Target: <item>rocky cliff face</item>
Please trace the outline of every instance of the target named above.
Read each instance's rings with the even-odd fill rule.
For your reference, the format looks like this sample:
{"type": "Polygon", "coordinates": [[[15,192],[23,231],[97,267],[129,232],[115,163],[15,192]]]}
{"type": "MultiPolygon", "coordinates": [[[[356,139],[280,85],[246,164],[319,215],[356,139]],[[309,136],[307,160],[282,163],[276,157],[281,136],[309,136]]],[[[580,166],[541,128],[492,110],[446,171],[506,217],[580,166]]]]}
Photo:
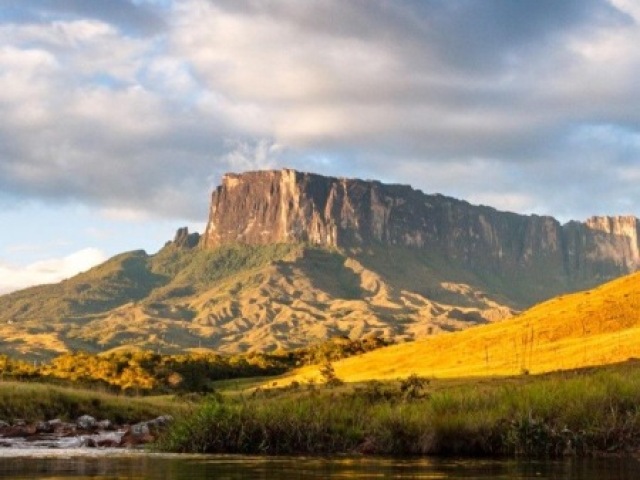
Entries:
{"type": "Polygon", "coordinates": [[[264,244],[282,242],[308,242],[313,244],[350,249],[381,245],[404,247],[433,256],[474,273],[499,292],[503,290],[518,293],[525,304],[571,289],[586,287],[635,270],[640,266],[639,237],[640,222],[634,217],[594,217],[584,222],[570,222],[564,226],[552,217],[506,213],[439,195],[428,195],[404,185],[386,185],[379,182],[327,177],[289,170],[225,174],[222,183],[213,194],[208,225],[201,242],[206,249],[230,243],[264,244]]]}
{"type": "Polygon", "coordinates": [[[200,241],[200,234],[196,233],[189,233],[188,227],[182,227],[177,230],[173,241],[166,244],[168,245],[172,245],[178,248],[189,249],[197,247],[200,241]]]}

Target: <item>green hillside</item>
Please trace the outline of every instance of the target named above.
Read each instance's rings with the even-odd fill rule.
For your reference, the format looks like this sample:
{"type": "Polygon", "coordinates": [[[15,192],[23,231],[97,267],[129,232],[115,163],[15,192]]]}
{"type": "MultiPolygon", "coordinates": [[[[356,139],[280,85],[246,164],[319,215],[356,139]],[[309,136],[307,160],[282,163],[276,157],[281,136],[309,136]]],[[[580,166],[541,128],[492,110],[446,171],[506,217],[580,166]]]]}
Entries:
{"type": "Polygon", "coordinates": [[[474,277],[457,273],[448,265],[441,265],[434,259],[419,259],[411,250],[352,252],[316,248],[300,244],[278,244],[259,246],[235,245],[210,250],[183,247],[169,243],[154,256],[138,251],[121,254],[90,270],[58,284],[34,287],[0,297],[0,352],[27,358],[49,358],[63,352],[76,351],[100,352],[118,348],[141,348],[168,353],[207,349],[229,353],[245,351],[271,351],[296,348],[340,336],[360,338],[370,335],[400,340],[410,340],[444,331],[456,330],[510,316],[514,302],[498,295],[491,295],[463,281],[478,282],[474,277]]]}

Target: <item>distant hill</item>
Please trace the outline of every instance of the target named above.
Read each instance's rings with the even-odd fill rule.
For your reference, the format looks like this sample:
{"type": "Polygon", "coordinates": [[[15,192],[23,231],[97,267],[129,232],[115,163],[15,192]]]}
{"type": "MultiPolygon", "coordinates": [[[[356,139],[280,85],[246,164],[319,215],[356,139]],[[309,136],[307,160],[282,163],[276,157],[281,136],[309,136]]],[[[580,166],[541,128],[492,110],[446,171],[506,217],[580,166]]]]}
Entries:
{"type": "Polygon", "coordinates": [[[119,255],[99,266],[58,284],[38,286],[0,297],[0,352],[18,355],[49,357],[65,351],[99,352],[123,346],[131,346],[169,353],[206,347],[220,352],[269,351],[299,347],[337,336],[363,337],[369,335],[408,340],[439,332],[459,329],[510,316],[513,310],[464,284],[442,283],[427,263],[416,263],[408,252],[365,254],[367,267],[356,258],[340,252],[301,244],[245,245],[224,246],[211,250],[184,247],[173,241],[153,256],[139,251],[119,255]],[[412,281],[420,288],[411,290],[412,281]]]}
{"type": "MultiPolygon", "coordinates": [[[[616,363],[640,357],[640,272],[610,282],[595,289],[558,297],[535,306],[518,316],[502,322],[385,348],[334,363],[334,369],[339,378],[348,381],[360,381],[374,379],[392,379],[413,374],[440,377],[456,377],[537,373],[616,363]]],[[[319,377],[318,367],[307,367],[288,379],[302,381],[319,377]]]]}
{"type": "Polygon", "coordinates": [[[635,217],[598,217],[562,225],[553,218],[502,212],[440,195],[427,195],[410,187],[280,170],[226,175],[212,196],[209,220],[203,236],[180,229],[173,240],[153,256],[139,250],[122,254],[89,271],[55,285],[38,286],[0,297],[0,352],[31,357],[49,357],[61,352],[80,350],[97,352],[123,347],[145,348],[167,353],[206,348],[222,352],[269,351],[299,347],[337,336],[356,338],[373,335],[406,341],[501,320],[536,302],[561,293],[589,287],[636,270],[640,264],[638,236],[640,224],[635,217]]]}

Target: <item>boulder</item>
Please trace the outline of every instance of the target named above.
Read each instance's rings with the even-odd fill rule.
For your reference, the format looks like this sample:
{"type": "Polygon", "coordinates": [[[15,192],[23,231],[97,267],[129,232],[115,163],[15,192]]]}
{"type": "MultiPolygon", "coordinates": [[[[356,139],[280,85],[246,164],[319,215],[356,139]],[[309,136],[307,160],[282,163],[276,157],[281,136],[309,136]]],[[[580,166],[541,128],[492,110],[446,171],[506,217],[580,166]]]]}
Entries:
{"type": "Polygon", "coordinates": [[[98,424],[97,420],[93,417],[89,415],[81,415],[76,421],[77,427],[83,430],[92,430],[96,428],[98,424]]]}

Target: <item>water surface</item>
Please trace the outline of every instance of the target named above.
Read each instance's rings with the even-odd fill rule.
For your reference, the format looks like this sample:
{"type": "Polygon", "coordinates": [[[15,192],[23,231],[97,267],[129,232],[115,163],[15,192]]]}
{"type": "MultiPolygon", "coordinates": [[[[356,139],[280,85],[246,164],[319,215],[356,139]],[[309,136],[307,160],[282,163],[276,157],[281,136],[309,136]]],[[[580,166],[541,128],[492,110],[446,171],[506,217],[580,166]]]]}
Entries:
{"type": "Polygon", "coordinates": [[[117,480],[150,479],[191,480],[216,479],[271,479],[276,480],[329,478],[342,479],[384,479],[388,478],[425,479],[559,479],[592,480],[623,480],[640,478],[640,462],[635,459],[599,459],[547,461],[485,460],[453,459],[411,459],[356,457],[319,458],[315,457],[283,457],[170,455],[135,452],[124,453],[120,450],[23,450],[1,449],[0,454],[0,479],[48,479],[52,480],[81,479],[117,480]]]}

